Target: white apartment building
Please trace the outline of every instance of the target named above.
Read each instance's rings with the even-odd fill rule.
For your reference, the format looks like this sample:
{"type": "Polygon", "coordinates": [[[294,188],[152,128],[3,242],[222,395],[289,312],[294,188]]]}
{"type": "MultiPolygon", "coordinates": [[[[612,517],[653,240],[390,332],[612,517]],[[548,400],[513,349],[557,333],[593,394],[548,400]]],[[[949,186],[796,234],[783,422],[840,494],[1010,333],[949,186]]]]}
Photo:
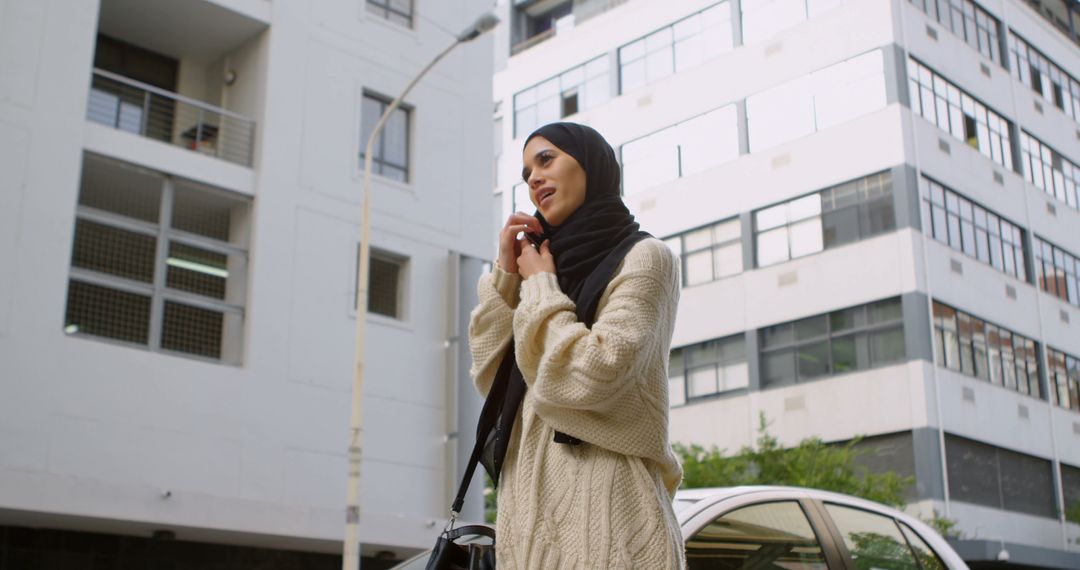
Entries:
{"type": "MultiPolygon", "coordinates": [[[[491,5],[482,0],[0,0],[0,568],[54,567],[340,568],[356,310],[354,306],[364,142],[385,107],[426,64],[491,5]]],[[[482,259],[491,259],[491,149],[490,124],[492,68],[490,37],[458,47],[422,80],[382,133],[374,158],[372,269],[365,389],[361,528],[365,568],[380,568],[431,544],[447,515],[460,466],[459,424],[458,393],[472,394],[462,337],[482,259]]]]}
{"type": "Polygon", "coordinates": [[[496,40],[497,208],[503,218],[513,210],[533,211],[519,174],[522,139],[538,125],[562,119],[591,124],[607,137],[622,158],[624,198],[645,229],[668,242],[681,256],[684,284],[671,361],[672,439],[735,451],[756,439],[760,414],[769,418],[771,433],[790,445],[810,435],[837,442],[865,435],[872,466],[914,477],[908,508],[928,518],[934,511],[958,523],[957,549],[974,568],[998,564],[1080,568],[1080,184],[1080,8],[1075,0],[622,0],[511,0],[500,4],[505,25],[496,40]]]}

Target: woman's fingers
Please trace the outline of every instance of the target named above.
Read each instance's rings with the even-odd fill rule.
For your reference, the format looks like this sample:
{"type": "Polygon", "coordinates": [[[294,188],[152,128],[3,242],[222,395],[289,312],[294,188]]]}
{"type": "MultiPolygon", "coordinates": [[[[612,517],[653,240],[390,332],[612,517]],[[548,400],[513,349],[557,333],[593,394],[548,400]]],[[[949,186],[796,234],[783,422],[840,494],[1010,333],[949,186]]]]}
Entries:
{"type": "Polygon", "coordinates": [[[506,229],[512,229],[515,235],[521,231],[527,230],[538,234],[543,232],[538,219],[531,215],[520,212],[516,212],[510,215],[505,226],[506,229]]]}

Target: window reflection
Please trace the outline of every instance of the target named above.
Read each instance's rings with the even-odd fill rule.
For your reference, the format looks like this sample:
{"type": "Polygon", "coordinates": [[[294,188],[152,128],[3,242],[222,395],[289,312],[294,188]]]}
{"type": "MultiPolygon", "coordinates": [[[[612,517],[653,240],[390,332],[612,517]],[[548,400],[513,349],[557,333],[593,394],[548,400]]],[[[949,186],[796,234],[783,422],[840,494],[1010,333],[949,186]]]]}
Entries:
{"type": "Polygon", "coordinates": [[[645,37],[620,47],[618,53],[620,65],[620,93],[624,93],[671,75],[677,71],[688,69],[729,50],[733,47],[730,3],[722,2],[714,6],[653,32],[645,37]]]}
{"type": "Polygon", "coordinates": [[[669,365],[669,395],[672,405],[681,405],[689,399],[698,398],[747,387],[749,383],[748,367],[746,363],[744,335],[740,333],[726,337],[672,350],[669,365]]]}
{"type": "Polygon", "coordinates": [[[682,277],[684,286],[690,286],[709,282],[740,273],[743,269],[743,263],[741,239],[741,222],[737,217],[669,238],[665,240],[682,261],[682,277]]]}
{"type": "Polygon", "coordinates": [[[934,301],[933,306],[936,362],[938,366],[955,370],[963,374],[976,377],[1021,393],[1042,399],[1039,381],[1039,364],[1036,350],[1038,346],[1033,340],[938,302],[934,301]]]}
{"type": "Polygon", "coordinates": [[[540,126],[597,106],[612,98],[609,74],[609,57],[604,55],[586,62],[514,95],[514,138],[525,136],[540,126]]]}
{"type": "Polygon", "coordinates": [[[886,103],[883,53],[879,50],[875,50],[780,85],[750,97],[746,101],[748,131],[751,151],[756,152],[811,134],[819,130],[840,124],[884,107],[886,103]]]}
{"type": "Polygon", "coordinates": [[[1038,237],[1033,237],[1032,242],[1034,265],[1036,282],[1039,288],[1075,306],[1080,306],[1080,258],[1057,246],[1038,237]]]}
{"type": "Polygon", "coordinates": [[[760,332],[763,388],[811,380],[823,376],[872,368],[903,361],[906,357],[901,301],[898,297],[764,328],[760,332]]]}
{"type": "Polygon", "coordinates": [[[1074,209],[1080,209],[1080,167],[1024,130],[1020,132],[1021,162],[1025,178],[1040,189],[1074,209]]]}
{"type": "Polygon", "coordinates": [[[993,161],[1010,170],[1014,170],[1011,142],[1011,123],[916,60],[909,58],[907,67],[910,84],[910,103],[912,111],[933,123],[956,139],[968,144],[993,161]]]}
{"type": "Polygon", "coordinates": [[[763,209],[754,213],[756,258],[758,267],[764,267],[877,235],[895,229],[895,221],[890,172],[883,172],[831,187],[813,194],[763,209]]]}
{"type": "Polygon", "coordinates": [[[625,196],[638,193],[668,181],[700,172],[738,157],[738,130],[736,109],[734,105],[728,105],[624,144],[621,148],[623,168],[623,189],[625,196]]]}
{"type": "Polygon", "coordinates": [[[1027,281],[1023,232],[1020,227],[970,201],[951,190],[924,176],[920,180],[921,207],[924,233],[952,248],[1021,280],[1027,281]]]}
{"type": "Polygon", "coordinates": [[[1036,94],[1053,104],[1075,121],[1080,122],[1080,83],[1011,29],[1008,38],[1010,65],[1014,78],[1028,87],[1036,94]]]}

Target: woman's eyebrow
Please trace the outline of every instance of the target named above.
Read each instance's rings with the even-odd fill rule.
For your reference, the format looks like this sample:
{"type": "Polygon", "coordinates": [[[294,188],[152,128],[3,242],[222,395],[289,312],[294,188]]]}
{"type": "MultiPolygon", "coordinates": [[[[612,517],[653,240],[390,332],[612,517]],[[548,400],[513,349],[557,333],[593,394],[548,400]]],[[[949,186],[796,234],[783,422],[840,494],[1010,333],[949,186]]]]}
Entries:
{"type": "MultiPolygon", "coordinates": [[[[525,166],[522,171],[522,179],[526,181],[531,173],[531,169],[525,166]]],[[[552,150],[548,148],[545,148],[538,151],[534,154],[534,160],[538,159],[543,154],[552,150]]]]}

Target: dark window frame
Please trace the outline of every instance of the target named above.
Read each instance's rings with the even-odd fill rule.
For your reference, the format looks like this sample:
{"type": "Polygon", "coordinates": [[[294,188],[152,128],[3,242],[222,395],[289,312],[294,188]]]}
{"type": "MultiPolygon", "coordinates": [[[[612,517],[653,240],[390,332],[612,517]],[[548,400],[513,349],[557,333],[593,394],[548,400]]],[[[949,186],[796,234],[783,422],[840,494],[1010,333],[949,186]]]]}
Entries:
{"type": "Polygon", "coordinates": [[[394,6],[392,0],[366,0],[367,12],[381,16],[386,21],[391,21],[401,24],[391,17],[395,15],[408,21],[405,27],[412,28],[414,22],[413,15],[415,7],[415,0],[409,0],[409,7],[408,12],[404,12],[394,6]]]}
{"type": "Polygon", "coordinates": [[[986,208],[923,173],[919,181],[922,224],[924,234],[956,251],[1024,282],[1030,282],[1026,261],[1028,256],[1025,237],[1027,231],[995,212],[986,208]]]}
{"type": "Polygon", "coordinates": [[[1060,350],[1047,346],[1048,376],[1049,391],[1053,394],[1053,403],[1064,409],[1080,412],[1080,358],[1060,350]]]}
{"type": "Polygon", "coordinates": [[[766,327],[759,329],[759,354],[761,365],[761,389],[804,383],[898,364],[909,360],[904,332],[905,328],[901,297],[893,297],[840,309],[766,327]],[[903,346],[903,355],[898,359],[877,359],[870,341],[874,335],[883,336],[899,331],[903,346]],[[813,347],[820,348],[823,342],[827,359],[823,372],[811,375],[801,373],[800,351],[813,347]],[[794,377],[769,381],[766,360],[771,355],[782,355],[789,352],[794,377]],[[848,368],[837,371],[837,343],[852,338],[855,362],[848,368]],[[894,318],[871,323],[869,310],[873,307],[884,307],[894,304],[898,313],[894,318]],[[811,326],[814,319],[821,319],[824,328],[809,336],[800,337],[798,326],[811,326]],[[850,314],[857,322],[842,328],[837,328],[836,321],[846,318],[850,314]],[[866,367],[859,367],[857,355],[860,348],[864,348],[867,359],[866,367]],[[776,335],[780,339],[772,341],[768,340],[768,335],[776,335]],[[861,319],[851,310],[862,314],[861,319]],[[786,333],[783,328],[790,329],[786,333]]]}
{"type": "Polygon", "coordinates": [[[993,62],[1002,66],[1006,56],[1002,43],[1003,27],[1000,20],[977,3],[970,0],[962,0],[962,9],[957,9],[956,0],[909,0],[914,6],[962,40],[968,45],[993,62]]]}
{"type": "Polygon", "coordinates": [[[1043,291],[1058,298],[1067,303],[1080,307],[1080,257],[1038,236],[1033,234],[1032,238],[1033,260],[1034,268],[1033,275],[1036,285],[1043,291]],[[1052,270],[1053,278],[1048,278],[1052,270]]]}
{"type": "Polygon", "coordinates": [[[1047,399],[1041,384],[1042,366],[1038,354],[1040,343],[1028,337],[939,301],[932,300],[932,324],[934,349],[936,365],[1039,400],[1047,399]],[[1021,361],[1023,370],[1023,383],[1021,376],[1021,361]]]}
{"type": "MultiPolygon", "coordinates": [[[[408,105],[402,104],[394,111],[403,113],[405,117],[405,123],[403,136],[404,144],[404,163],[396,163],[385,158],[387,132],[386,127],[380,132],[373,148],[372,167],[372,175],[377,175],[406,184],[412,184],[411,164],[412,160],[412,133],[414,108],[408,105]],[[386,174],[388,170],[402,173],[402,179],[398,180],[386,174]]],[[[361,98],[378,103],[379,113],[370,123],[372,129],[392,102],[393,99],[365,89],[361,98]]],[[[362,173],[364,165],[367,140],[370,135],[366,129],[362,118],[360,134],[359,166],[362,173]]]]}
{"type": "Polygon", "coordinates": [[[747,385],[733,388],[720,389],[723,369],[729,366],[741,364],[748,365],[744,332],[671,349],[671,354],[669,358],[668,378],[669,382],[676,377],[681,377],[681,384],[683,391],[682,403],[674,406],[688,405],[697,401],[708,399],[724,394],[747,390],[749,386],[749,372],[747,368],[747,385]],[[690,374],[712,367],[716,374],[717,387],[716,391],[690,396],[690,374]],[[691,365],[689,356],[694,349],[714,344],[715,358],[704,362],[697,362],[691,365]],[[741,353],[733,356],[725,356],[724,346],[741,344],[741,353]],[[682,365],[677,374],[673,374],[673,364],[677,354],[682,365]]]}
{"type": "Polygon", "coordinates": [[[885,234],[896,230],[896,217],[893,193],[891,171],[885,170],[850,180],[757,209],[751,213],[753,244],[753,265],[757,268],[772,266],[885,234]],[[760,214],[769,210],[780,208],[815,195],[820,199],[820,208],[817,214],[787,220],[783,223],[762,228],[759,219],[760,214]],[[792,253],[791,227],[815,218],[820,220],[822,239],[822,249],[796,256],[792,253]],[[763,265],[760,260],[760,236],[784,227],[787,238],[787,249],[786,258],[763,265]],[[858,229],[856,238],[847,240],[828,239],[827,218],[836,219],[855,208],[858,229]],[[886,204],[892,215],[892,220],[879,230],[873,230],[872,206],[886,204]],[[858,198],[850,204],[837,205],[837,193],[854,185],[858,198]],[[871,196],[871,185],[876,189],[871,196]]]}
{"type": "Polygon", "coordinates": [[[742,250],[743,230],[740,216],[736,216],[727,218],[664,238],[663,240],[671,248],[673,240],[678,240],[678,248],[677,253],[680,260],[680,268],[681,284],[683,288],[714,282],[738,275],[745,271],[745,262],[742,258],[742,250]],[[733,244],[739,245],[740,254],[740,266],[737,272],[718,276],[716,269],[716,251],[722,248],[729,247],[733,244]],[[711,251],[710,259],[711,279],[690,284],[688,274],[688,257],[711,251]],[[698,233],[702,231],[710,231],[710,244],[689,251],[686,246],[687,236],[698,233]],[[732,223],[739,224],[738,237],[716,242],[716,228],[732,223]]]}

